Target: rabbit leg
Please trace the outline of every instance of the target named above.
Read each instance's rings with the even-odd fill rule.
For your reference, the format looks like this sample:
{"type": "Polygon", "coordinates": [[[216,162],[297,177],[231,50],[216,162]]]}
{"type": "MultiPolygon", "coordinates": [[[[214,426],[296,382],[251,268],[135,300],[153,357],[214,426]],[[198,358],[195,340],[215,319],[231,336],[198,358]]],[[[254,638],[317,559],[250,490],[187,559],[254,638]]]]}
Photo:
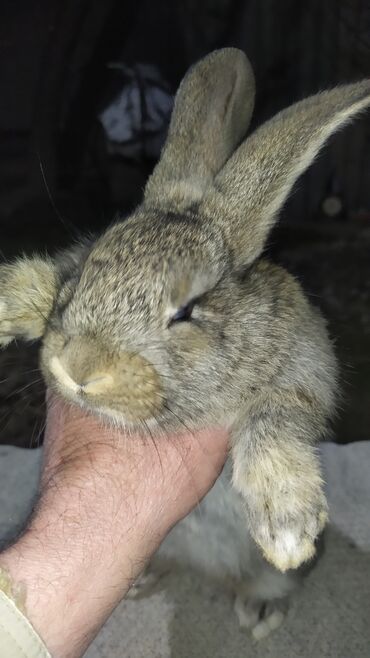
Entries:
{"type": "Polygon", "coordinates": [[[0,266],[0,347],[5,346],[15,338],[22,338],[29,340],[38,338],[43,334],[47,320],[52,308],[56,292],[56,274],[52,261],[35,258],[29,259],[25,258],[17,261],[13,264],[0,266]]]}
{"type": "Polygon", "coordinates": [[[283,574],[272,567],[267,562],[255,566],[255,575],[243,578],[242,582],[236,584],[234,609],[241,628],[249,630],[253,638],[257,640],[264,638],[281,625],[287,612],[289,603],[289,596],[301,582],[301,577],[296,573],[283,574]]]}
{"type": "Polygon", "coordinates": [[[252,599],[246,601],[242,594],[238,593],[236,596],[234,604],[234,610],[237,616],[239,624],[241,629],[245,629],[249,630],[253,628],[258,624],[260,617],[261,609],[263,604],[260,602],[252,599]]]}
{"type": "Polygon", "coordinates": [[[272,632],[281,626],[286,615],[288,604],[285,599],[267,602],[251,598],[246,600],[241,594],[237,594],[234,605],[234,610],[237,616],[239,623],[241,629],[246,629],[250,631],[253,638],[258,641],[267,637],[272,632]]]}
{"type": "Polygon", "coordinates": [[[287,611],[288,605],[285,600],[278,600],[276,601],[270,601],[264,604],[261,613],[261,617],[251,630],[253,638],[257,641],[264,639],[272,632],[278,629],[283,622],[287,611]]]}
{"type": "Polygon", "coordinates": [[[288,405],[283,398],[269,396],[268,403],[255,405],[243,426],[234,434],[232,451],[233,461],[233,484],[245,499],[247,515],[251,534],[264,553],[265,558],[281,571],[297,568],[300,564],[312,558],[315,552],[315,542],[327,519],[327,505],[323,491],[323,485],[318,457],[312,443],[319,438],[325,427],[322,410],[313,408],[307,408],[303,405],[288,405]]]}

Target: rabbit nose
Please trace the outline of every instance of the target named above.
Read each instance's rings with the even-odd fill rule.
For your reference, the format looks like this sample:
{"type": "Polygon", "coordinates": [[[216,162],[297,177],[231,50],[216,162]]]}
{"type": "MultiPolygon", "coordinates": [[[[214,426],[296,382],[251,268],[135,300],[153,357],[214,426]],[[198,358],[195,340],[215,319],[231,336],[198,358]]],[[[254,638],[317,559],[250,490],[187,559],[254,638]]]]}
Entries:
{"type": "Polygon", "coordinates": [[[162,408],[164,398],[160,376],[154,365],[139,353],[108,349],[97,339],[85,336],[76,336],[71,338],[62,345],[56,343],[52,353],[44,353],[46,369],[52,376],[53,382],[67,397],[79,400],[113,413],[122,413],[125,419],[135,421],[151,417],[162,408]]]}
{"type": "Polygon", "coordinates": [[[87,337],[72,337],[64,347],[50,358],[49,367],[52,374],[60,385],[67,390],[79,395],[99,395],[107,393],[114,385],[115,377],[113,359],[103,346],[95,340],[87,337]]]}
{"type": "Polygon", "coordinates": [[[49,366],[51,372],[54,376],[58,382],[59,382],[68,389],[72,390],[75,393],[79,393],[81,387],[73,379],[68,373],[64,366],[58,357],[55,356],[51,358],[49,366]]]}
{"type": "Polygon", "coordinates": [[[91,395],[97,395],[102,394],[108,391],[114,385],[114,381],[113,377],[109,374],[98,374],[92,375],[86,380],[81,384],[81,390],[85,393],[91,395]]]}
{"type": "Polygon", "coordinates": [[[50,369],[52,373],[61,384],[75,393],[85,393],[91,395],[98,395],[107,392],[114,383],[113,377],[107,373],[93,373],[87,377],[81,382],[75,381],[68,372],[65,366],[58,357],[54,356],[50,362],[50,369]]]}

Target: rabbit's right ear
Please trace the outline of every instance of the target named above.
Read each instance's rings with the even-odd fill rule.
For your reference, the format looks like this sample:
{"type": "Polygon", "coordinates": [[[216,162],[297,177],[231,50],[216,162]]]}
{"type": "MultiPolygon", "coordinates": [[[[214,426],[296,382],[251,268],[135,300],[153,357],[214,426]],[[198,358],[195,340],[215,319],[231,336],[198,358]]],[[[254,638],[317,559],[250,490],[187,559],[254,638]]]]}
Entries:
{"type": "Polygon", "coordinates": [[[341,86],[305,99],[282,111],[260,127],[238,147],[215,179],[214,187],[208,191],[199,208],[199,213],[221,227],[232,254],[235,268],[242,268],[255,260],[262,252],[269,232],[277,218],[278,214],[299,176],[307,169],[329,137],[363,110],[370,107],[370,79],[341,86]]]}
{"type": "Polygon", "coordinates": [[[234,48],[226,48],[211,53],[190,69],[181,84],[176,95],[175,102],[167,138],[160,160],[146,186],[144,204],[167,206],[172,210],[181,212],[200,200],[216,175],[241,141],[247,130],[253,110],[255,89],[253,72],[248,60],[243,52],[234,48]]]}

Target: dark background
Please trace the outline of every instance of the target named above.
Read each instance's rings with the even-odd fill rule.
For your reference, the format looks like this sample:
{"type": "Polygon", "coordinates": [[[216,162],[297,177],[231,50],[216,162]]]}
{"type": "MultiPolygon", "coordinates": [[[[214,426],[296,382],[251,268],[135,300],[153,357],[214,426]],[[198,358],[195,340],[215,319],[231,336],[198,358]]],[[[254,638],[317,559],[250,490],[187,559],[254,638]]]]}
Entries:
{"type": "MultiPolygon", "coordinates": [[[[145,180],[154,166],[158,153],[147,148],[152,136],[145,127],[147,85],[140,72],[140,63],[156,66],[163,89],[172,95],[186,70],[194,61],[215,48],[231,45],[244,49],[253,64],[258,85],[254,127],[286,105],[320,89],[370,76],[370,0],[207,0],[103,0],[1,0],[0,15],[0,254],[3,259],[35,251],[54,251],[85,231],[100,231],[118,214],[127,214],[140,199],[145,180]],[[121,88],[125,77],[111,63],[123,63],[140,89],[142,101],[142,124],[128,145],[111,145],[97,116],[113,100],[121,88]]],[[[309,294],[327,315],[342,367],[343,404],[335,428],[335,441],[344,442],[369,438],[370,405],[370,120],[365,115],[333,139],[311,169],[303,176],[285,208],[280,223],[269,241],[268,253],[300,278],[309,294]]],[[[37,367],[37,346],[12,345],[0,354],[0,442],[34,447],[42,438],[44,417],[43,386],[37,367]]]]}

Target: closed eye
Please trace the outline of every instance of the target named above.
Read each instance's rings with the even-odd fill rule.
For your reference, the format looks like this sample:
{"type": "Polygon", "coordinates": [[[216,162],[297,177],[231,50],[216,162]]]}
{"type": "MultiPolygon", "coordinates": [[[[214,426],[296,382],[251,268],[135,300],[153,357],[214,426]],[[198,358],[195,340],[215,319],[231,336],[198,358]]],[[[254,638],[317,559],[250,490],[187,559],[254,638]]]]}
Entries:
{"type": "Polygon", "coordinates": [[[176,323],[187,322],[191,321],[192,315],[193,310],[196,302],[196,300],[192,300],[187,304],[179,308],[175,314],[171,318],[168,325],[169,327],[176,323]]]}

